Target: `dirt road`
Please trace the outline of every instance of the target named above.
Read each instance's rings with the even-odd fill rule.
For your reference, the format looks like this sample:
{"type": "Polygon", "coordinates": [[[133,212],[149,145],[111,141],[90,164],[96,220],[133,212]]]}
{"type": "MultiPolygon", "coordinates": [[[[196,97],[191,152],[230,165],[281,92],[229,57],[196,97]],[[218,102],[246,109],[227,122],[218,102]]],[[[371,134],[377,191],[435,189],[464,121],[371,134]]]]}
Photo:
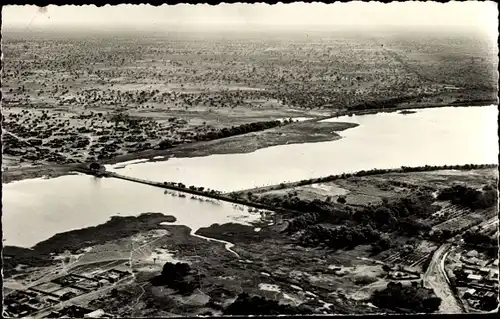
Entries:
{"type": "Polygon", "coordinates": [[[451,246],[451,243],[446,243],[437,249],[434,254],[426,272],[425,273],[423,279],[423,285],[427,288],[433,289],[435,293],[442,301],[440,306],[439,313],[453,314],[458,313],[464,313],[453,292],[450,287],[448,279],[444,269],[444,261],[451,246]]]}

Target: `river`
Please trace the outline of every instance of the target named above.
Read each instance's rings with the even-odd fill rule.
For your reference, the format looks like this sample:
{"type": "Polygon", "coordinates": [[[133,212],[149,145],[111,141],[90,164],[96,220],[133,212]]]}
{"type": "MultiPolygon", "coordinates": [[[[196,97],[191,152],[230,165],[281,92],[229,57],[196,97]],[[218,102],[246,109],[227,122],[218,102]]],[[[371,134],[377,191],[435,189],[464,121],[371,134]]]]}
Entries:
{"type": "MultiPolygon", "coordinates": [[[[383,113],[330,119],[334,121],[359,123],[359,126],[340,132],[343,138],[337,141],[276,146],[258,150],[253,153],[216,155],[193,158],[174,158],[166,161],[116,165],[114,170],[121,174],[158,181],[182,182],[187,185],[193,185],[225,191],[239,190],[259,186],[374,168],[387,168],[410,166],[479,163],[498,163],[497,106],[471,107],[420,109],[413,114],[383,113]]],[[[183,198],[164,193],[163,189],[115,179],[99,179],[84,175],[71,175],[50,179],[38,179],[19,181],[3,185],[3,212],[2,216],[4,244],[29,247],[60,232],[97,225],[106,222],[113,215],[123,216],[151,212],[160,212],[177,217],[177,224],[186,225],[194,230],[216,223],[222,224],[231,221],[248,224],[261,216],[228,203],[214,204],[191,199],[189,195],[183,198]]]]}
{"type": "Polygon", "coordinates": [[[245,207],[225,202],[213,203],[192,199],[190,194],[183,198],[172,195],[178,193],[170,191],[167,195],[163,189],[113,178],[105,178],[101,179],[86,175],[69,175],[51,179],[37,179],[18,181],[3,185],[3,211],[2,218],[4,245],[12,245],[24,247],[30,247],[41,241],[49,238],[56,233],[93,226],[104,223],[112,216],[136,216],[142,213],[151,212],[159,212],[177,217],[177,221],[171,224],[179,224],[188,226],[194,231],[201,227],[206,227],[216,223],[223,224],[231,221],[249,225],[253,221],[260,220],[260,213],[250,213],[245,207]]]}
{"type": "Polygon", "coordinates": [[[358,123],[359,126],[340,132],[342,139],[334,141],[313,143],[281,145],[257,150],[251,153],[239,154],[219,154],[202,157],[188,158],[172,158],[166,161],[151,162],[122,166],[124,165],[107,166],[108,170],[112,170],[124,175],[158,181],[182,182],[187,185],[194,185],[224,191],[232,191],[287,182],[376,168],[395,168],[403,166],[419,166],[430,165],[498,163],[497,110],[496,105],[487,107],[451,107],[428,109],[418,109],[414,114],[383,113],[350,117],[346,116],[328,120],[333,121],[358,123]]]}

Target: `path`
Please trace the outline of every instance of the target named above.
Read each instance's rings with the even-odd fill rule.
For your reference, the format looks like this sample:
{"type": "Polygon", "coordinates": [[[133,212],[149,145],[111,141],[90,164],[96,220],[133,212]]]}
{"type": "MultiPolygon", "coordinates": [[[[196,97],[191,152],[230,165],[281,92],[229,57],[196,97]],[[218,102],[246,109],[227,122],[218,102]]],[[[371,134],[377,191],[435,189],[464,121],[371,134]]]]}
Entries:
{"type": "Polygon", "coordinates": [[[205,240],[218,242],[226,244],[225,245],[225,249],[227,250],[239,258],[240,258],[239,254],[235,252],[235,251],[230,248],[234,246],[235,245],[231,243],[226,241],[212,238],[199,235],[195,233],[192,229],[190,235],[196,237],[200,238],[205,240]]]}
{"type": "Polygon", "coordinates": [[[463,311],[452,290],[451,291],[449,280],[445,272],[444,265],[444,261],[451,247],[451,243],[446,243],[436,250],[428,267],[423,277],[423,286],[433,290],[438,297],[441,298],[441,304],[439,309],[439,313],[454,314],[463,313],[463,311]]]}

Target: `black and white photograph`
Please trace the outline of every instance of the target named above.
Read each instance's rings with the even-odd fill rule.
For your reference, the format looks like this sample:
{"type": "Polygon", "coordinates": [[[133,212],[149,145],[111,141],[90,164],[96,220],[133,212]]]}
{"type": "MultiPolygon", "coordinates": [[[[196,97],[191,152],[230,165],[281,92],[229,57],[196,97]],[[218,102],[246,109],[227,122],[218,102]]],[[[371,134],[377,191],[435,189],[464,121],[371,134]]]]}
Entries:
{"type": "Polygon", "coordinates": [[[499,305],[498,102],[498,4],[492,1],[434,2],[321,2],[205,4],[31,5],[4,5],[1,9],[2,246],[3,318],[160,318],[200,316],[430,314],[496,314],[499,305]]]}

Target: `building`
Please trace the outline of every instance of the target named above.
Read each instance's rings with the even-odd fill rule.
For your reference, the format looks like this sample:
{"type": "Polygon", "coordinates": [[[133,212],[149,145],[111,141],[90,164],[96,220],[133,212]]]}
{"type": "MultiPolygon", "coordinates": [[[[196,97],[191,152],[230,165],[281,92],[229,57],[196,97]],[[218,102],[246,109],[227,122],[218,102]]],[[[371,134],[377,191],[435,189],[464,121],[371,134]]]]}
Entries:
{"type": "Polygon", "coordinates": [[[464,296],[464,298],[469,300],[472,299],[476,298],[476,289],[472,288],[470,289],[469,289],[465,292],[463,296],[464,296]]]}
{"type": "Polygon", "coordinates": [[[490,278],[493,279],[498,280],[499,278],[499,271],[497,270],[493,270],[491,273],[491,274],[490,278]]]}
{"type": "Polygon", "coordinates": [[[490,271],[490,269],[485,267],[484,267],[480,269],[479,268],[479,273],[481,273],[483,275],[489,275],[490,271]]]}
{"type": "Polygon", "coordinates": [[[88,313],[84,315],[84,318],[98,318],[102,317],[105,313],[102,309],[99,309],[92,312],[88,313]]]}
{"type": "Polygon", "coordinates": [[[473,270],[465,268],[464,267],[463,272],[466,274],[473,274],[473,270]]]}
{"type": "Polygon", "coordinates": [[[486,298],[490,298],[495,296],[496,294],[494,292],[490,291],[487,292],[486,291],[483,297],[486,298]]]}
{"type": "Polygon", "coordinates": [[[474,295],[476,293],[476,289],[472,288],[468,289],[465,293],[467,294],[474,295]]]}
{"type": "Polygon", "coordinates": [[[483,277],[481,275],[469,274],[467,277],[468,280],[471,281],[481,281],[483,277]]]}
{"type": "Polygon", "coordinates": [[[478,256],[478,252],[476,250],[472,250],[468,252],[467,252],[466,256],[469,257],[476,257],[478,256]]]}

